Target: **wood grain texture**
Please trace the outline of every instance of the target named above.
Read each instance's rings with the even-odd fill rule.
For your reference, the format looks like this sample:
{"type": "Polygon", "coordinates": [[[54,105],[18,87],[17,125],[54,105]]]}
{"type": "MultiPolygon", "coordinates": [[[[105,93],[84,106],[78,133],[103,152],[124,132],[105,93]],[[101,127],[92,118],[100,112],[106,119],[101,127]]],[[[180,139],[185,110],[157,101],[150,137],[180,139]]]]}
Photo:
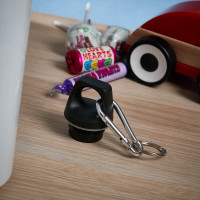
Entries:
{"type": "Polygon", "coordinates": [[[176,55],[176,60],[184,64],[200,69],[200,48],[196,46],[189,44],[173,38],[157,33],[153,32],[143,28],[138,28],[138,29],[134,31],[128,39],[127,42],[127,44],[131,45],[141,38],[147,36],[156,36],[160,38],[162,38],[169,43],[172,48],[173,48],[176,55]]]}
{"type": "MultiPolygon", "coordinates": [[[[111,83],[114,99],[121,107],[138,139],[154,142],[166,148],[168,154],[159,160],[151,157],[135,158],[124,148],[110,130],[106,130],[102,140],[96,143],[90,144],[81,143],[73,140],[68,133],[68,126],[63,113],[68,97],[60,94],[52,98],[49,94],[52,87],[63,82],[67,78],[71,76],[66,70],[65,59],[65,33],[52,25],[54,19],[67,23],[75,24],[77,21],[34,12],[32,15],[27,55],[20,114],[13,174],[7,184],[0,188],[0,200],[36,200],[79,199],[84,200],[93,199],[124,200],[143,199],[147,200],[158,199],[176,199],[195,200],[200,199],[200,108],[200,96],[196,93],[195,83],[193,79],[176,74],[168,81],[154,88],[145,86],[127,78],[115,81],[111,83]]],[[[97,97],[96,91],[88,90],[83,95],[93,98],[97,97]]],[[[114,120],[119,129],[124,130],[116,114],[114,120]]],[[[97,25],[103,31],[107,27],[97,25]]]]}

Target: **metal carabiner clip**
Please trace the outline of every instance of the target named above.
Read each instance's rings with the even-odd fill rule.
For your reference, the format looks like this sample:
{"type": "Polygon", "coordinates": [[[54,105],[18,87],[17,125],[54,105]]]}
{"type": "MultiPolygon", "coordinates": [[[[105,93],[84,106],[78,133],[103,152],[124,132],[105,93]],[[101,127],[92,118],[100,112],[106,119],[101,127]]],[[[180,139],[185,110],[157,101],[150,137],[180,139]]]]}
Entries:
{"type": "Polygon", "coordinates": [[[114,100],[113,103],[113,107],[117,113],[121,120],[131,140],[131,142],[129,141],[127,137],[125,137],[123,133],[118,129],[109,117],[105,115],[101,108],[101,98],[99,98],[96,102],[96,107],[98,115],[100,116],[102,120],[112,131],[114,133],[119,137],[122,144],[126,146],[128,150],[130,150],[134,155],[138,157],[142,155],[142,153],[144,153],[148,155],[154,155],[163,156],[166,154],[166,150],[162,147],[156,144],[148,142],[141,141],[137,140],[124,115],[122,111],[118,105],[114,100]],[[144,149],[143,146],[148,146],[154,148],[158,150],[158,152],[152,152],[144,149]]]}

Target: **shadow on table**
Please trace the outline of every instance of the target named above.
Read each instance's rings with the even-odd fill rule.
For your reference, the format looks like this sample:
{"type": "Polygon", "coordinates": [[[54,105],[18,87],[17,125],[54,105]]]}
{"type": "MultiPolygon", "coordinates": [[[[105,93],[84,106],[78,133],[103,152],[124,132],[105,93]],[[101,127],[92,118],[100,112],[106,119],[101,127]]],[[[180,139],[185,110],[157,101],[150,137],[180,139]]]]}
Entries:
{"type": "Polygon", "coordinates": [[[69,75],[69,72],[66,65],[65,59],[63,57],[63,61],[56,61],[54,62],[54,66],[58,69],[64,72],[64,73],[68,73],[69,75]]]}
{"type": "Polygon", "coordinates": [[[65,57],[66,50],[65,47],[65,41],[66,39],[65,32],[64,32],[58,28],[52,25],[53,26],[50,26],[33,22],[30,24],[30,28],[29,37],[31,37],[31,40],[33,44],[37,44],[41,46],[45,49],[45,48],[49,50],[50,48],[51,50],[51,51],[64,57],[65,57]],[[39,29],[39,33],[38,31],[39,29]],[[35,43],[34,41],[35,39],[35,43]]]}
{"type": "Polygon", "coordinates": [[[193,102],[200,103],[200,95],[198,94],[197,85],[197,81],[195,79],[176,73],[175,73],[170,77],[169,82],[175,86],[176,86],[176,92],[188,99],[192,100],[193,102]]]}
{"type": "Polygon", "coordinates": [[[50,111],[52,110],[43,110],[39,109],[35,112],[37,112],[37,118],[40,118],[40,121],[42,121],[44,125],[48,127],[51,130],[50,133],[54,133],[63,137],[69,137],[68,132],[68,123],[62,114],[63,113],[54,113],[50,111]]]}
{"type": "MultiPolygon", "coordinates": [[[[197,81],[195,79],[176,73],[174,73],[168,80],[169,84],[172,84],[174,86],[173,90],[182,96],[190,100],[191,100],[196,103],[200,103],[200,95],[198,94],[197,85],[197,81]]],[[[137,80],[133,80],[135,79],[130,75],[129,74],[125,77],[133,81],[138,82],[137,80]]],[[[159,87],[159,85],[157,86],[153,86],[154,88],[159,87]]],[[[151,89],[151,86],[147,86],[145,87],[150,87],[151,89]]],[[[160,84],[164,84],[166,83],[162,83],[160,84]]],[[[140,84],[142,84],[141,82],[140,84]]]]}

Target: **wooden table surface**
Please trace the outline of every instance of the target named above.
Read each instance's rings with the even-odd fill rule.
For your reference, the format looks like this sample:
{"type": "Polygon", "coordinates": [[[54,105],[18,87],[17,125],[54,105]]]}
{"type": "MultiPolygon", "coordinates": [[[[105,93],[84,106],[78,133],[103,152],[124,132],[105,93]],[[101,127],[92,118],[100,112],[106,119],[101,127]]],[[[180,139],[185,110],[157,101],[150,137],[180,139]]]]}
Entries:
{"type": "MultiPolygon", "coordinates": [[[[99,142],[90,144],[77,142],[68,135],[68,124],[63,114],[68,96],[59,94],[54,97],[49,96],[52,87],[63,82],[67,78],[71,76],[66,70],[65,58],[65,33],[53,25],[53,20],[58,20],[70,24],[76,24],[76,20],[69,19],[33,12],[32,14],[24,80],[15,157],[13,173],[10,180],[0,189],[0,200],[15,199],[24,200],[35,199],[42,200],[53,199],[79,199],[83,200],[94,199],[150,199],[200,199],[200,97],[197,93],[195,86],[195,80],[176,74],[168,81],[158,86],[153,88],[142,85],[130,79],[125,78],[110,83],[112,87],[114,99],[121,107],[138,139],[154,142],[166,148],[167,152],[166,156],[158,159],[146,156],[139,158],[134,158],[122,145],[109,129],[105,130],[103,139],[99,142]]],[[[98,95],[92,90],[88,90],[83,95],[93,99],[98,95]]],[[[124,130],[116,114],[114,120],[120,129],[124,130]]],[[[102,32],[107,26],[96,25],[102,32]]]]}

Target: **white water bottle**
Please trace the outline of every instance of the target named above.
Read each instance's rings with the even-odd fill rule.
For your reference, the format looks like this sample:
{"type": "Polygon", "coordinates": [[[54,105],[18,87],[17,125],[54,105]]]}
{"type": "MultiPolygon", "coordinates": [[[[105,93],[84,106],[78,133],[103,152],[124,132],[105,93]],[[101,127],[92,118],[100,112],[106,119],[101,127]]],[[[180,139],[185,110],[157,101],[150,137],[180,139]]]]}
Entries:
{"type": "Polygon", "coordinates": [[[31,4],[31,0],[0,0],[0,187],[8,180],[12,173],[13,163],[15,148],[18,118],[20,103],[25,61],[28,37],[30,22],[31,4]]]}

